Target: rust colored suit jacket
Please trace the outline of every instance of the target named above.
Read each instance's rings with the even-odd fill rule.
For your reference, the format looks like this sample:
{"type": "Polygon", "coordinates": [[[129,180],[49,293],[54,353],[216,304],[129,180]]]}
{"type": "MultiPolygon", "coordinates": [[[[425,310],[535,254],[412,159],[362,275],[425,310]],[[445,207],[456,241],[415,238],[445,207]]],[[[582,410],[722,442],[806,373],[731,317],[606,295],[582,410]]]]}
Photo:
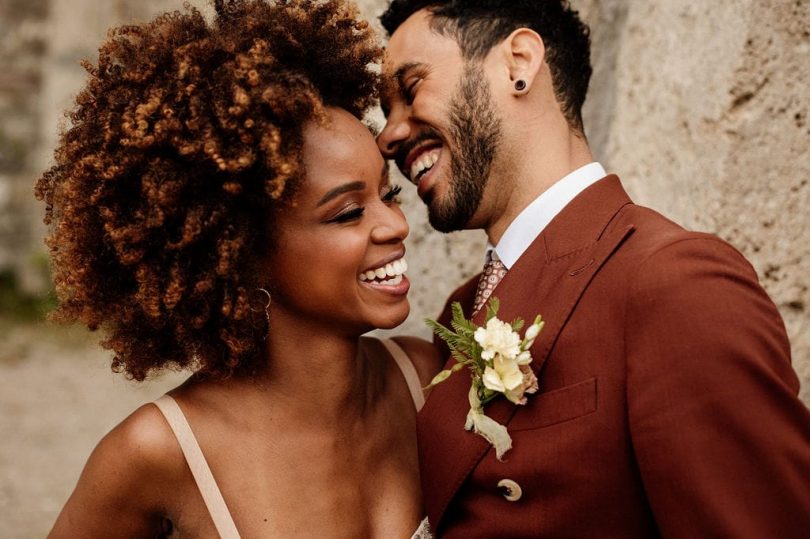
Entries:
{"type": "MultiPolygon", "coordinates": [[[[616,176],[608,176],[585,190],[554,219],[504,277],[493,294],[501,300],[500,319],[543,317],[547,322],[531,351],[540,389],[522,408],[499,398],[486,406],[485,413],[508,427],[514,446],[501,463],[480,436],[463,430],[468,405],[469,378],[460,372],[434,389],[417,420],[424,499],[432,526],[441,537],[476,537],[633,538],[637,537],[762,538],[810,537],[810,413],[797,396],[799,384],[791,365],[789,343],[779,313],[759,284],[753,267],[735,250],[717,237],[685,230],[651,210],[632,204],[616,176]],[[508,502],[497,485],[501,479],[511,479],[523,489],[521,498],[508,502]]],[[[452,294],[470,313],[477,276],[452,294]]],[[[440,319],[448,322],[447,308],[440,319]]]]}

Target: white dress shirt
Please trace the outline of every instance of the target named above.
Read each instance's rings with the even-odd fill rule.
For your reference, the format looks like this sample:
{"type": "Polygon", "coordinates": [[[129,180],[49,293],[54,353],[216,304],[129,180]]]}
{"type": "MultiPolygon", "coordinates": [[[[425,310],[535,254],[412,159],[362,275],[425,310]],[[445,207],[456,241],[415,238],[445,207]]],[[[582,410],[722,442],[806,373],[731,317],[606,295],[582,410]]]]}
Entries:
{"type": "Polygon", "coordinates": [[[555,183],[527,206],[511,223],[496,246],[488,244],[487,252],[494,249],[494,253],[503,263],[508,271],[556,215],[578,195],[592,184],[606,176],[605,170],[599,162],[592,162],[575,170],[555,183]]]}

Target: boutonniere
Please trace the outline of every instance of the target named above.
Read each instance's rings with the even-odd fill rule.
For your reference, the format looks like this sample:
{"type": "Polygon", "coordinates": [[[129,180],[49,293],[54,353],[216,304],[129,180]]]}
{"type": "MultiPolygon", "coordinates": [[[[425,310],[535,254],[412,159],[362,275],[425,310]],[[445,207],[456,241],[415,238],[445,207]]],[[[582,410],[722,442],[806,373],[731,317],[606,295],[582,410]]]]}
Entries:
{"type": "Polygon", "coordinates": [[[488,302],[485,326],[478,326],[464,316],[460,302],[452,303],[452,330],[431,319],[426,320],[427,325],[446,342],[456,363],[452,368],[441,371],[433,379],[427,388],[438,385],[466,366],[471,373],[471,385],[469,393],[470,410],[466,418],[465,429],[481,435],[495,448],[498,461],[512,446],[512,440],[506,428],[484,414],[483,407],[490,401],[502,395],[516,405],[525,405],[527,401],[526,395],[538,391],[538,381],[529,365],[532,360],[529,350],[545,323],[538,314],[521,339],[519,333],[525,322],[519,318],[507,324],[496,317],[500,302],[494,296],[488,302]]]}

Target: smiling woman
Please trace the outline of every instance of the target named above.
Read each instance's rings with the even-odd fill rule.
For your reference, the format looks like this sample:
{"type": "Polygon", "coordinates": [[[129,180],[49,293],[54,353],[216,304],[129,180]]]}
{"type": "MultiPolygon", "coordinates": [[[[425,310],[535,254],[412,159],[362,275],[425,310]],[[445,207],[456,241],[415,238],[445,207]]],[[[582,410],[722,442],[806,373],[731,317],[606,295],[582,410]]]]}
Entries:
{"type": "Polygon", "coordinates": [[[366,23],[342,0],[215,1],[216,15],[210,24],[196,10],[167,14],[147,24],[113,29],[83,90],[56,151],[56,164],[38,181],[37,195],[46,201],[50,245],[59,300],[56,320],[78,321],[105,333],[104,346],[114,351],[113,368],[139,381],[167,367],[192,370],[190,380],[155,402],[137,409],[98,444],[50,536],[269,536],[280,535],[408,537],[414,530],[425,536],[415,443],[415,418],[425,386],[439,366],[431,345],[414,339],[386,341],[360,337],[370,329],[395,327],[409,312],[404,242],[409,230],[373,135],[359,120],[376,98],[376,76],[370,66],[381,54],[366,23]]]}
{"type": "Polygon", "coordinates": [[[409,311],[407,296],[409,282],[403,274],[405,248],[403,242],[408,233],[408,226],[398,204],[399,187],[389,184],[387,167],[369,130],[348,113],[339,109],[328,109],[329,126],[324,127],[312,122],[304,128],[303,163],[308,179],[298,190],[295,206],[279,213],[276,218],[279,248],[270,253],[268,271],[273,287],[272,326],[281,316],[303,317],[296,325],[312,326],[310,332],[322,332],[316,325],[325,324],[333,332],[341,331],[351,336],[377,328],[392,328],[404,321],[409,311]]]}

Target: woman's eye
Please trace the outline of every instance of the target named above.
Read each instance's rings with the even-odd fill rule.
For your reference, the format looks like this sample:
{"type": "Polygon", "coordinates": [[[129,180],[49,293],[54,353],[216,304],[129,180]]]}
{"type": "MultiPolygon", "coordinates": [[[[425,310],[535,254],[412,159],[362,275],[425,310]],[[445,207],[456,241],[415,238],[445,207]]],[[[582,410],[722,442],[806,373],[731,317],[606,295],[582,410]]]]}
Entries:
{"type": "Polygon", "coordinates": [[[395,185],[390,187],[390,189],[382,196],[382,200],[387,203],[391,202],[396,203],[400,203],[400,200],[398,196],[401,192],[402,188],[400,185],[395,185]]]}
{"type": "Polygon", "coordinates": [[[328,223],[344,223],[352,221],[357,219],[361,217],[365,211],[365,207],[357,207],[342,212],[328,221],[328,223]]]}

